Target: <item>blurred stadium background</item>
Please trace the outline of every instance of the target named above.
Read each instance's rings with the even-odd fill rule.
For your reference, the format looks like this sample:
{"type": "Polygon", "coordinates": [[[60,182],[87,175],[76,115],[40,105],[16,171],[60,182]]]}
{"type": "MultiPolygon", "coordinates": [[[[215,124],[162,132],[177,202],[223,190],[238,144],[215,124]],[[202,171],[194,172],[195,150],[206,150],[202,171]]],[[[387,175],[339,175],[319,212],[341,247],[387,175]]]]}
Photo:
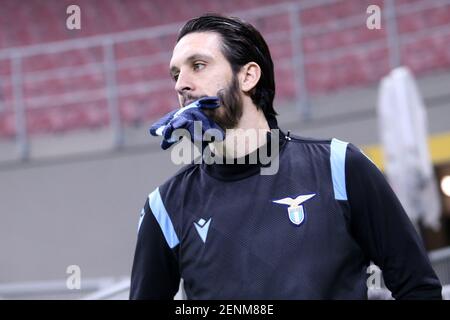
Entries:
{"type": "Polygon", "coordinates": [[[443,284],[450,283],[450,201],[450,190],[446,196],[442,179],[450,173],[450,0],[306,0],[302,1],[248,0],[205,0],[185,1],[163,0],[44,0],[0,0],[0,299],[63,298],[126,298],[140,210],[147,194],[178,169],[170,160],[170,154],[160,151],[158,139],[150,138],[147,130],[151,122],[177,105],[173,84],[168,75],[168,65],[177,32],[185,20],[206,12],[215,12],[236,15],[254,24],[263,34],[269,44],[275,64],[277,89],[276,104],[281,128],[305,136],[329,138],[335,137],[357,144],[380,168],[384,167],[376,110],[380,80],[396,67],[407,66],[414,75],[425,103],[428,116],[428,141],[442,206],[441,228],[435,231],[421,225],[420,232],[443,284]],[[81,10],[81,30],[66,29],[67,6],[77,4],[81,10]],[[366,26],[368,5],[377,5],[382,9],[381,29],[369,30],[366,26]],[[81,290],[68,290],[66,268],[75,264],[81,268],[81,290]]]}

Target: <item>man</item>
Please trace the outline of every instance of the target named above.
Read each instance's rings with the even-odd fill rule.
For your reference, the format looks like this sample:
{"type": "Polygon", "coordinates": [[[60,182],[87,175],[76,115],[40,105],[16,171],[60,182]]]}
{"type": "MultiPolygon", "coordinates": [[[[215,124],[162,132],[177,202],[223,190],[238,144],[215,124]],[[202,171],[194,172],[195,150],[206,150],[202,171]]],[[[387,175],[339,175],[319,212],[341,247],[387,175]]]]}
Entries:
{"type": "MultiPolygon", "coordinates": [[[[228,142],[242,131],[226,131],[225,139],[209,145],[223,158],[235,157],[247,163],[195,163],[185,167],[149,195],[142,211],[132,273],[130,299],[172,299],[178,289],[180,278],[184,278],[184,287],[188,299],[367,299],[367,268],[371,260],[382,269],[385,282],[395,299],[441,299],[441,286],[431,267],[422,243],[393,192],[378,169],[353,145],[337,140],[312,140],[284,134],[273,134],[278,128],[272,103],[275,92],[273,65],[268,47],[259,32],[250,25],[237,19],[207,14],[189,21],[180,31],[170,64],[170,68],[181,107],[180,113],[187,112],[182,121],[173,113],[153,127],[153,133],[185,127],[191,132],[195,112],[201,112],[223,129],[252,129],[258,131],[256,147],[244,143],[244,148],[232,148],[228,142]],[[278,146],[277,156],[279,167],[275,175],[262,175],[261,149],[274,144],[278,146]],[[192,102],[219,96],[219,107],[205,108],[192,102]],[[249,163],[250,155],[256,155],[257,161],[249,163]]],[[[171,137],[160,132],[167,143],[171,137]]]]}

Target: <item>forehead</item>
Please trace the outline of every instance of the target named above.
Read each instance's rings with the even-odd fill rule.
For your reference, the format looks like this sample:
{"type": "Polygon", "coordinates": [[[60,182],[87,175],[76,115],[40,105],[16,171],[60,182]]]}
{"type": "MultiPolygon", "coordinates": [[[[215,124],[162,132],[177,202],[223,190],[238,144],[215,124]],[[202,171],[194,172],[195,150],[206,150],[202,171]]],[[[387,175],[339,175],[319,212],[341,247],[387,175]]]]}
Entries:
{"type": "Polygon", "coordinates": [[[170,64],[170,66],[177,66],[183,63],[185,60],[194,55],[202,55],[209,56],[214,59],[225,59],[220,49],[221,38],[220,35],[214,32],[194,32],[188,34],[181,38],[174,48],[170,64]]]}

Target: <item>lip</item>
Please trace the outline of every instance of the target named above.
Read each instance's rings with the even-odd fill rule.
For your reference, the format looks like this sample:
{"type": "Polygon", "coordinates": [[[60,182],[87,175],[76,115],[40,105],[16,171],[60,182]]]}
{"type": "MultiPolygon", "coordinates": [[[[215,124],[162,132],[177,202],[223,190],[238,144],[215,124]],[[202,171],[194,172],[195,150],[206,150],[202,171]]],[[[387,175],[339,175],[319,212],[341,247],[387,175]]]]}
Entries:
{"type": "Polygon", "coordinates": [[[190,99],[192,100],[188,100],[184,102],[184,107],[188,106],[190,104],[195,101],[197,100],[195,99],[190,99]]]}

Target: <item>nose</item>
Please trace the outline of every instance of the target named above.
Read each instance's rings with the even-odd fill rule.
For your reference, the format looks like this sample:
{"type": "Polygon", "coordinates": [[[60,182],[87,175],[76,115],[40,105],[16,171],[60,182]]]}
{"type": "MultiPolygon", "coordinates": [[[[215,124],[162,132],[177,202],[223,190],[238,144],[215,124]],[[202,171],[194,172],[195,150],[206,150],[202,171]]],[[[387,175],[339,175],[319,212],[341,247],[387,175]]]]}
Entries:
{"type": "Polygon", "coordinates": [[[178,76],[178,78],[175,85],[175,90],[181,95],[186,94],[186,93],[194,90],[194,84],[192,79],[191,76],[185,73],[180,72],[178,76]]]}

